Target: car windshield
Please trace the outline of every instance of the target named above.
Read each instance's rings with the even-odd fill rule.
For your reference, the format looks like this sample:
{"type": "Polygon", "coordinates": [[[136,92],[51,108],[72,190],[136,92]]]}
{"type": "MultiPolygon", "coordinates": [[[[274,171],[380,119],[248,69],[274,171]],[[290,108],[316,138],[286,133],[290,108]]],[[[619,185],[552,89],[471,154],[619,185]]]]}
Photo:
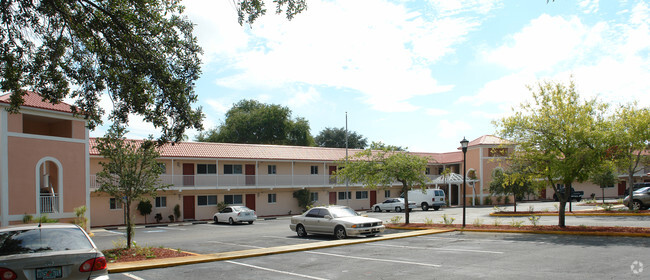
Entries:
{"type": "Polygon", "coordinates": [[[639,193],[639,194],[647,192],[650,190],[650,187],[644,187],[640,189],[634,191],[634,193],[639,193]]]}
{"type": "Polygon", "coordinates": [[[77,228],[37,228],[31,229],[8,231],[0,232],[0,256],[52,251],[60,251],[86,249],[92,249],[93,247],[89,240],[81,230],[77,228]]]}
{"type": "Polygon", "coordinates": [[[358,216],[358,214],[352,209],[348,207],[343,207],[339,208],[329,208],[330,214],[333,218],[340,218],[347,217],[358,216]]]}

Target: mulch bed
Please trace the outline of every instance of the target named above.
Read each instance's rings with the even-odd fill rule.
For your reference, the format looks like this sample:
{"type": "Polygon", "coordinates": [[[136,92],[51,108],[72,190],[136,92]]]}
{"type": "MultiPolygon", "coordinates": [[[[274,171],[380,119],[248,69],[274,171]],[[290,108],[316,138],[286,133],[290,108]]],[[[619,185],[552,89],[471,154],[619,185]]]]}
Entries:
{"type": "MultiPolygon", "coordinates": [[[[614,215],[619,214],[650,214],[650,210],[638,210],[634,211],[630,210],[620,210],[616,209],[608,211],[604,210],[584,210],[569,212],[567,206],[566,214],[610,214],[614,215]]],[[[494,214],[501,214],[505,215],[509,214],[526,215],[538,215],[543,214],[547,215],[552,214],[558,215],[558,211],[516,211],[518,212],[510,211],[503,211],[499,212],[494,212],[494,214]]]]}
{"type": "MultiPolygon", "coordinates": [[[[549,231],[572,232],[585,232],[608,233],[633,233],[650,234],[650,227],[616,227],[594,226],[572,226],[560,227],[556,225],[540,225],[536,226],[528,225],[517,226],[507,225],[479,225],[467,224],[465,229],[474,230],[493,230],[516,231],[549,231]]],[[[443,225],[439,224],[429,225],[421,223],[410,223],[408,224],[386,224],[386,228],[396,228],[403,227],[427,229],[461,229],[463,225],[459,224],[443,225]]]]}
{"type": "Polygon", "coordinates": [[[154,259],[168,258],[190,256],[195,255],[193,254],[177,250],[165,248],[160,248],[148,247],[146,248],[133,248],[127,249],[123,248],[104,250],[103,252],[106,258],[109,263],[126,262],[138,261],[154,259]]]}

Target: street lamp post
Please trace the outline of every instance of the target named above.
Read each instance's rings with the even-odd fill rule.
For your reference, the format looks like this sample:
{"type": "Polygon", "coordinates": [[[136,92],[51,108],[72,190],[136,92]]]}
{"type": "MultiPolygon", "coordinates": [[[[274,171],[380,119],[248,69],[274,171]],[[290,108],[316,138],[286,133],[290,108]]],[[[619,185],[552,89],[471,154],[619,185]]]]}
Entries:
{"type": "Polygon", "coordinates": [[[464,228],[466,224],[466,154],[469,141],[465,139],[465,136],[461,142],[460,140],[461,148],[462,146],[463,158],[463,170],[464,168],[463,175],[463,216],[462,227],[464,228]]]}

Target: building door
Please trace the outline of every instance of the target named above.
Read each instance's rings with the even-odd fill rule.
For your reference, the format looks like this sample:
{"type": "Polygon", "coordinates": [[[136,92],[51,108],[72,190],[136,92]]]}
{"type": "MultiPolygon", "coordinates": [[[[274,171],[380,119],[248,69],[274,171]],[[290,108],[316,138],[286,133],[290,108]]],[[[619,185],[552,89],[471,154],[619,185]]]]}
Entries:
{"type": "Polygon", "coordinates": [[[621,196],[625,194],[626,186],[626,181],[622,181],[618,183],[618,195],[621,196]]]}
{"type": "Polygon", "coordinates": [[[183,219],[186,220],[191,220],[195,219],[195,197],[193,196],[183,196],[183,219]]]}
{"type": "Polygon", "coordinates": [[[540,195],[540,199],[546,199],[546,188],[545,186],[542,190],[541,188],[540,195]]]}
{"type": "Polygon", "coordinates": [[[194,164],[192,163],[183,163],[183,186],[194,186],[194,164]]]}
{"type": "Polygon", "coordinates": [[[245,169],[246,185],[255,185],[255,165],[251,165],[247,164],[246,166],[245,164],[245,169]]]}
{"type": "Polygon", "coordinates": [[[337,193],[335,192],[329,192],[329,204],[332,205],[336,205],[336,203],[337,197],[336,199],[337,193]]]}
{"type": "Polygon", "coordinates": [[[333,175],[337,170],[337,166],[329,166],[329,173],[327,174],[331,175],[329,177],[329,182],[330,184],[334,184],[336,183],[336,179],[333,175]]]}
{"type": "Polygon", "coordinates": [[[369,208],[370,210],[372,206],[377,203],[377,192],[375,190],[371,190],[373,191],[370,191],[370,203],[369,208]]]}
{"type": "Polygon", "coordinates": [[[256,207],[255,194],[246,194],[246,202],[245,206],[253,210],[256,210],[256,207]]]}

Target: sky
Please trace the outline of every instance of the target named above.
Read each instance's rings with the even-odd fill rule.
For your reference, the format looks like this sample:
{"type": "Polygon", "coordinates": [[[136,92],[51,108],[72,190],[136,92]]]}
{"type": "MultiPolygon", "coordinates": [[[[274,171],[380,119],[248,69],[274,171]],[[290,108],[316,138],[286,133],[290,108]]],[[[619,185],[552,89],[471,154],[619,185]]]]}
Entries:
{"type": "MultiPolygon", "coordinates": [[[[292,118],[302,117],[309,121],[312,135],[316,136],[324,129],[346,127],[346,113],[348,129],[376,142],[405,147],[414,152],[453,152],[464,137],[471,141],[483,135],[497,133],[493,121],[511,115],[520,104],[533,98],[528,88],[541,81],[568,82],[572,77],[582,98],[595,98],[614,105],[637,101],[640,107],[650,107],[650,1],[612,0],[551,1],[541,0],[427,0],[419,1],[397,0],[307,0],[308,9],[290,21],[282,15],[275,15],[273,2],[267,3],[268,14],[260,18],[251,26],[238,24],[236,10],[231,0],[184,0],[185,14],[195,25],[194,33],[203,49],[202,74],[195,87],[199,100],[195,107],[201,106],[205,115],[204,126],[207,130],[223,123],[226,111],[241,99],[253,99],[265,103],[286,106],[292,111],[292,118]]],[[[129,138],[143,138],[157,131],[134,116],[129,123],[129,138]]],[[[90,133],[92,137],[102,137],[107,127],[100,127],[90,133]]],[[[198,132],[191,130],[187,134],[192,141],[198,132]]]]}

